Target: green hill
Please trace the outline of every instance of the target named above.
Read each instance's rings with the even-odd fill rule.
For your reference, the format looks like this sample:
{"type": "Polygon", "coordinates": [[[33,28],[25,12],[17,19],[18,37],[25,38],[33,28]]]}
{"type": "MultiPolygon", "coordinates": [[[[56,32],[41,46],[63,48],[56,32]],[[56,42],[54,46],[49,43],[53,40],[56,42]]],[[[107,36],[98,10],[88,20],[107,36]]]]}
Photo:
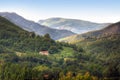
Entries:
{"type": "Polygon", "coordinates": [[[59,44],[58,44],[53,40],[50,38],[49,34],[47,34],[44,36],[38,36],[36,35],[32,32],[28,32],[20,28],[14,24],[2,17],[0,17],[0,53],[12,52],[16,51],[21,52],[39,52],[41,50],[49,50],[54,49],[53,54],[55,50],[56,51],[60,50],[59,49],[58,47],[60,47],[59,44]]]}
{"type": "Polygon", "coordinates": [[[119,80],[120,72],[120,61],[119,63],[120,55],[120,42],[119,35],[117,34],[105,37],[98,38],[94,37],[90,38],[84,38],[79,41],[76,42],[76,45],[66,43],[62,42],[56,42],[50,38],[49,33],[44,36],[38,36],[31,32],[28,32],[23,30],[9,21],[2,17],[0,17],[0,80],[103,80],[107,79],[107,80],[111,79],[115,80],[115,79],[119,80]],[[42,55],[38,54],[39,51],[43,50],[48,50],[50,54],[49,56],[42,55]]]}
{"type": "Polygon", "coordinates": [[[120,22],[117,23],[113,24],[101,30],[89,32],[84,34],[71,36],[60,40],[61,41],[67,42],[69,43],[76,44],[78,48],[79,47],[82,47],[85,52],[83,53],[85,56],[89,56],[89,60],[87,65],[86,63],[85,65],[88,69],[89,70],[94,74],[99,74],[100,70],[104,76],[110,77],[114,77],[119,75],[120,73],[120,61],[119,63],[120,55],[120,22]],[[97,71],[99,72],[96,72],[97,71]]]}

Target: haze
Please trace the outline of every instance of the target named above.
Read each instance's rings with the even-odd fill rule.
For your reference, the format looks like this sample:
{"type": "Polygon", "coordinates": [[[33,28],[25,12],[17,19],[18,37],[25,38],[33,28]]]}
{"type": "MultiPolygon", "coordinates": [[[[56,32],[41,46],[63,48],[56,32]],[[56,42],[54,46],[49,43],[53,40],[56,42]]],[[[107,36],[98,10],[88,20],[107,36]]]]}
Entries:
{"type": "Polygon", "coordinates": [[[118,22],[120,18],[120,4],[119,6],[120,0],[0,0],[0,12],[15,12],[20,15],[30,20],[32,20],[37,21],[41,19],[45,19],[53,17],[58,17],[67,18],[78,19],[90,21],[102,23],[109,22],[118,22]]]}

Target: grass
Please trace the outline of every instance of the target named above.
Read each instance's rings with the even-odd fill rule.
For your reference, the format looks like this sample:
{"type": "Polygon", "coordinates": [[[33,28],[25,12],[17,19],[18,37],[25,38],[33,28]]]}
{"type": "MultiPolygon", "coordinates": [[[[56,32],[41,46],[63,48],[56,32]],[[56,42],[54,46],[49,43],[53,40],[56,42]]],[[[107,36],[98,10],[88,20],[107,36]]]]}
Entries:
{"type": "Polygon", "coordinates": [[[73,58],[75,54],[74,55],[74,50],[71,48],[67,47],[63,47],[63,51],[62,49],[61,52],[54,54],[49,55],[48,57],[51,57],[56,59],[57,60],[68,58],[73,58]]]}

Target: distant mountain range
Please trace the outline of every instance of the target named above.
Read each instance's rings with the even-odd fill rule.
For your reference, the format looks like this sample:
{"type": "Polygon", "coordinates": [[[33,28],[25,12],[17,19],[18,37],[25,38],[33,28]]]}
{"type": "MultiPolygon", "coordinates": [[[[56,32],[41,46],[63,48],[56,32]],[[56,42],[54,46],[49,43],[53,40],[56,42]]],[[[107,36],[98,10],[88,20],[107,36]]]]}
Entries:
{"type": "Polygon", "coordinates": [[[75,33],[72,32],[67,30],[62,30],[52,29],[48,27],[44,26],[41,25],[35,22],[27,20],[15,13],[1,12],[0,11],[0,16],[1,16],[7,19],[21,28],[27,31],[36,33],[38,35],[43,35],[47,33],[49,33],[51,37],[51,38],[56,40],[62,38],[75,34],[75,33]]]}
{"type": "Polygon", "coordinates": [[[90,31],[97,30],[101,29],[109,25],[111,23],[103,23],[99,24],[101,23],[96,23],[88,21],[74,19],[70,19],[60,18],[48,18],[50,19],[43,20],[39,20],[39,22],[38,23],[42,25],[47,26],[54,29],[64,30],[68,30],[78,34],[85,33],[90,31]]]}
{"type": "Polygon", "coordinates": [[[115,35],[120,35],[120,22],[119,22],[112,24],[103,29],[95,31],[88,32],[83,34],[76,35],[70,36],[59,40],[62,41],[71,43],[80,42],[82,40],[90,38],[100,38],[111,37],[115,35]]]}

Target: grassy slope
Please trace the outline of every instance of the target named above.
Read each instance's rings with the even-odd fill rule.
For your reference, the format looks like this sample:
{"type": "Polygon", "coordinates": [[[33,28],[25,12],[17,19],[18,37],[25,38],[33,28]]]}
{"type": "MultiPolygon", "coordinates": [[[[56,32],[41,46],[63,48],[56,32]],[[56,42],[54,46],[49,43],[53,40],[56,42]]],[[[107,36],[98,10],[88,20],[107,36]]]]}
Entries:
{"type": "Polygon", "coordinates": [[[74,58],[74,54],[75,56],[74,52],[75,52],[72,48],[68,47],[63,47],[63,51],[62,49],[59,53],[53,54],[52,54],[49,56],[47,57],[52,57],[54,59],[58,60],[68,58],[72,58],[70,59],[74,58]]]}

